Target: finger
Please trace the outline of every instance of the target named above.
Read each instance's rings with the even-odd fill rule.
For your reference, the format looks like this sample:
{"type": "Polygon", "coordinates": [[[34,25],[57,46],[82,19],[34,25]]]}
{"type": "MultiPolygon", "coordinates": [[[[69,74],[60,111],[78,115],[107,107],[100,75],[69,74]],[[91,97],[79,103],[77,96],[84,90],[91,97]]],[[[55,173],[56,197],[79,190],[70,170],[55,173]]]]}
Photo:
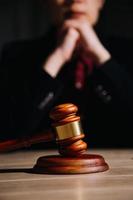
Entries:
{"type": "Polygon", "coordinates": [[[67,34],[64,39],[64,43],[62,45],[65,49],[65,50],[69,51],[73,51],[73,47],[74,48],[79,37],[79,33],[74,29],[73,28],[69,29],[69,30],[67,34]]]}
{"type": "Polygon", "coordinates": [[[63,41],[63,43],[61,45],[62,51],[64,56],[66,60],[69,60],[72,55],[73,52],[76,46],[77,41],[79,38],[79,33],[74,29],[73,28],[69,29],[69,30],[63,41]]]}
{"type": "Polygon", "coordinates": [[[65,20],[65,21],[62,28],[65,30],[72,27],[76,29],[78,29],[78,28],[80,24],[78,20],[72,19],[68,19],[70,20],[65,20]]]}

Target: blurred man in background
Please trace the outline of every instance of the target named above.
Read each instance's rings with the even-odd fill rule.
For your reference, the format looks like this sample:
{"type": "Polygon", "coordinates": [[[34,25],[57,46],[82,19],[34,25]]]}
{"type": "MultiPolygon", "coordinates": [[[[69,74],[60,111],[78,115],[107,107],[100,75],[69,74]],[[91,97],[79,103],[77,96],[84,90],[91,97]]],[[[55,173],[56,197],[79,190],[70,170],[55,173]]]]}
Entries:
{"type": "MultiPolygon", "coordinates": [[[[125,146],[132,146],[130,130],[133,130],[131,117],[133,110],[133,75],[129,69],[128,65],[121,65],[122,61],[121,56],[125,47],[124,40],[122,52],[116,52],[115,41],[110,41],[95,32],[95,26],[98,21],[101,10],[104,4],[104,0],[47,0],[43,2],[48,8],[53,20],[53,26],[44,37],[34,40],[17,42],[12,44],[6,45],[1,62],[1,83],[2,87],[1,110],[1,140],[16,138],[36,134],[50,128],[51,124],[49,117],[49,113],[52,107],[57,104],[70,102],[76,104],[79,108],[82,123],[86,136],[86,140],[89,141],[90,146],[98,146],[107,147],[114,146],[118,147],[125,146]],[[114,53],[115,59],[113,57],[114,53]]],[[[129,54],[124,54],[124,58],[128,64],[129,54]]]]}

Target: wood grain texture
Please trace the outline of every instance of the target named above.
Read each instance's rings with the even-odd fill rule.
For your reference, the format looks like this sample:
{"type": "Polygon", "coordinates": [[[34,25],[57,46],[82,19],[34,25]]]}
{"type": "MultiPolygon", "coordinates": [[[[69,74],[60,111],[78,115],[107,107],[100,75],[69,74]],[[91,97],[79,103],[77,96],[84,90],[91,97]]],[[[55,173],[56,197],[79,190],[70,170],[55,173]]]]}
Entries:
{"type": "Polygon", "coordinates": [[[37,158],[41,156],[45,156],[53,154],[58,154],[58,151],[18,151],[4,154],[0,154],[0,200],[21,200],[25,199],[32,200],[40,200],[44,199],[51,200],[88,200],[88,199],[95,200],[133,200],[133,149],[121,149],[117,150],[111,149],[93,149],[88,151],[88,153],[100,154],[105,158],[110,167],[108,171],[100,173],[89,174],[71,175],[61,175],[33,174],[29,173],[30,169],[32,168],[35,163],[37,158]]]}
{"type": "Polygon", "coordinates": [[[50,142],[55,140],[55,137],[51,130],[47,130],[44,132],[29,136],[26,137],[26,136],[19,139],[14,139],[2,141],[0,141],[0,153],[8,152],[19,149],[24,148],[30,147],[31,145],[44,142],[50,142]]]}
{"type": "Polygon", "coordinates": [[[104,159],[101,155],[91,154],[83,154],[77,157],[68,157],[57,155],[43,156],[38,158],[36,163],[34,167],[33,168],[33,173],[48,174],[78,174],[93,173],[102,172],[108,170],[109,168],[108,164],[106,163],[104,159]]]}

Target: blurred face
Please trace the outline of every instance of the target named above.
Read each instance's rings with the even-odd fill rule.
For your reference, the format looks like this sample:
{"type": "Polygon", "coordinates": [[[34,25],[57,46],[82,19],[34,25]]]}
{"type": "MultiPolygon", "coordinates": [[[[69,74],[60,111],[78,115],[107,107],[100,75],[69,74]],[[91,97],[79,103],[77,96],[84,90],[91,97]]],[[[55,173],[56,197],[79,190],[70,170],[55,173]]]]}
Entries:
{"type": "Polygon", "coordinates": [[[47,0],[47,1],[49,5],[50,10],[51,8],[51,13],[54,20],[55,21],[58,23],[59,23],[65,18],[77,18],[86,17],[89,21],[91,25],[95,25],[98,20],[101,8],[103,7],[104,1],[105,0],[47,0]]]}

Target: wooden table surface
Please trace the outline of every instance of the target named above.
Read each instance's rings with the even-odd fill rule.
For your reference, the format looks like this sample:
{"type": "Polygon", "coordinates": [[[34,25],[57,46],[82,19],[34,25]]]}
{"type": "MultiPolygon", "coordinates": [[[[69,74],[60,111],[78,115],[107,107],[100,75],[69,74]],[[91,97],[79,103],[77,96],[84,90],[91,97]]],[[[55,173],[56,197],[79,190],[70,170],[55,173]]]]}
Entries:
{"type": "Polygon", "coordinates": [[[87,153],[101,154],[105,159],[111,168],[105,172],[92,174],[64,175],[47,175],[31,174],[28,170],[33,167],[38,157],[46,155],[57,154],[57,151],[39,151],[35,150],[23,151],[18,151],[4,154],[0,154],[0,200],[133,200],[133,149],[92,149],[87,153]]]}

